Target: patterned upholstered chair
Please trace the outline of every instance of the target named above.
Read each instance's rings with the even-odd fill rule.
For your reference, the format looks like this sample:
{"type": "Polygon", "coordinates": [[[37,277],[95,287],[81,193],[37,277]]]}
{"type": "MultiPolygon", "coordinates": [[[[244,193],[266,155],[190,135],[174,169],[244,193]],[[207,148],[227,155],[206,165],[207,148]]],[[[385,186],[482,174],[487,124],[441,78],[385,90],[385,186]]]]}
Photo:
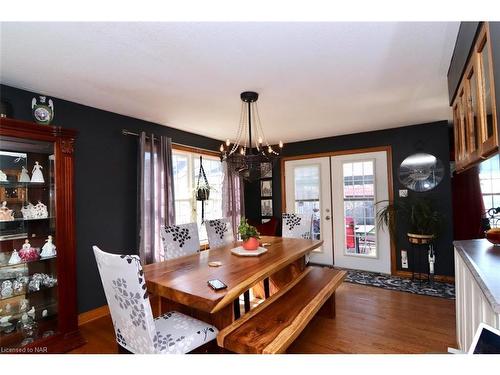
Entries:
{"type": "Polygon", "coordinates": [[[283,213],[282,216],[282,237],[291,238],[300,238],[309,239],[311,238],[312,220],[312,214],[306,214],[283,213]]]}
{"type": "Polygon", "coordinates": [[[153,317],[143,272],[139,257],[135,255],[116,255],[101,251],[97,246],[92,246],[95,256],[111,315],[118,345],[127,351],[137,354],[183,354],[191,351],[215,339],[218,331],[214,326],[175,311],[168,312],[156,318],[153,317]]]}
{"type": "Polygon", "coordinates": [[[176,225],[168,225],[161,228],[160,233],[162,238],[165,255],[165,259],[172,259],[187,255],[193,254],[199,251],[200,247],[197,223],[188,223],[190,224],[176,225]]]}
{"type": "Polygon", "coordinates": [[[224,219],[208,220],[205,221],[205,225],[207,233],[208,240],[210,248],[214,248],[226,245],[234,241],[233,228],[228,218],[222,218],[224,219]]]}

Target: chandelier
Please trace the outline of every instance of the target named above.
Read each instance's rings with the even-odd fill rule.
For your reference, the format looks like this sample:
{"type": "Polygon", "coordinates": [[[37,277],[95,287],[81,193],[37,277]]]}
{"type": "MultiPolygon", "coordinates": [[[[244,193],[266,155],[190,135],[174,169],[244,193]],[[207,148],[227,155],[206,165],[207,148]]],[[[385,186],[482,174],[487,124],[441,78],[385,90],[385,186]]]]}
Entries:
{"type": "Polygon", "coordinates": [[[236,140],[232,143],[229,138],[220,147],[220,159],[227,162],[229,168],[230,168],[245,179],[251,181],[267,176],[272,169],[274,163],[278,159],[283,147],[283,143],[281,140],[278,147],[274,147],[267,142],[262,127],[257,105],[258,93],[249,91],[241,93],[240,97],[242,101],[239,125],[236,140]]]}

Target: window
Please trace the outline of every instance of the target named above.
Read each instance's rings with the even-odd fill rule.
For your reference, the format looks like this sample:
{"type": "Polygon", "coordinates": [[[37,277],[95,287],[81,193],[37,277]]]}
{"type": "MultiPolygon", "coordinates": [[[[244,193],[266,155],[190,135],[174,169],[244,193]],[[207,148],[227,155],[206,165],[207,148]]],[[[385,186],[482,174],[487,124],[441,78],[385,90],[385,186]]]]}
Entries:
{"type": "Polygon", "coordinates": [[[479,175],[481,190],[483,197],[484,206],[486,211],[492,208],[500,207],[500,156],[496,154],[496,156],[484,161],[480,165],[480,170],[479,175]]]}
{"type": "MultiPolygon", "coordinates": [[[[200,154],[173,149],[173,165],[176,225],[194,222],[198,222],[199,235],[201,243],[207,243],[207,236],[205,226],[201,222],[201,206],[202,202],[196,200],[194,196],[194,191],[196,187],[200,165],[200,154]]],[[[205,219],[216,219],[222,217],[222,196],[223,174],[223,166],[218,157],[206,155],[201,155],[203,159],[203,165],[209,184],[213,188],[210,192],[209,200],[204,202],[205,219]]]]}
{"type": "Polygon", "coordinates": [[[318,164],[297,167],[294,169],[295,189],[295,213],[302,214],[312,214],[312,238],[320,240],[320,218],[319,214],[320,210],[320,165],[318,164]]]}
{"type": "Polygon", "coordinates": [[[345,251],[346,255],[354,255],[372,257],[377,257],[376,240],[375,207],[374,160],[365,160],[363,161],[351,162],[343,163],[344,197],[345,239],[345,251]]]}

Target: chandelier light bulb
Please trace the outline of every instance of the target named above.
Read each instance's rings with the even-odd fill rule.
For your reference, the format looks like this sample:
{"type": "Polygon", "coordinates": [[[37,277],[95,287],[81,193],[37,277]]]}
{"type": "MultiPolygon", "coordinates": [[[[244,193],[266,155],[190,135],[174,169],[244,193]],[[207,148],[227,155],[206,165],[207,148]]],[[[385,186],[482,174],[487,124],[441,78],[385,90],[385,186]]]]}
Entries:
{"type": "Polygon", "coordinates": [[[258,143],[261,144],[263,143],[262,137],[259,137],[258,139],[258,143]]]}
{"type": "Polygon", "coordinates": [[[226,146],[229,146],[230,144],[230,140],[228,139],[226,139],[226,146]]]}
{"type": "Polygon", "coordinates": [[[243,155],[245,154],[245,151],[243,147],[241,147],[240,150],[240,154],[243,155]]]}
{"type": "Polygon", "coordinates": [[[268,152],[271,153],[273,152],[273,150],[271,146],[268,146],[268,152]]]}
{"type": "Polygon", "coordinates": [[[280,139],[279,143],[279,147],[282,148],[283,148],[283,143],[280,139]]]}
{"type": "Polygon", "coordinates": [[[220,149],[221,152],[225,151],[224,150],[224,146],[225,145],[221,144],[220,149]]]}

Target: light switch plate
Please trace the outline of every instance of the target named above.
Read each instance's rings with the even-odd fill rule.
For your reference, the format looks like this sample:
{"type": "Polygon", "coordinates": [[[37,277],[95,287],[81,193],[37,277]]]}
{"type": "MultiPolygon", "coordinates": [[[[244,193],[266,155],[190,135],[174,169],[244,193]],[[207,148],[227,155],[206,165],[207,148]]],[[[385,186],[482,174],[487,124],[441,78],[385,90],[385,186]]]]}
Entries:
{"type": "Polygon", "coordinates": [[[406,189],[399,189],[399,197],[408,197],[408,190],[406,189]]]}
{"type": "Polygon", "coordinates": [[[407,269],[408,267],[408,258],[407,251],[405,250],[401,250],[401,260],[402,268],[407,269]]]}

